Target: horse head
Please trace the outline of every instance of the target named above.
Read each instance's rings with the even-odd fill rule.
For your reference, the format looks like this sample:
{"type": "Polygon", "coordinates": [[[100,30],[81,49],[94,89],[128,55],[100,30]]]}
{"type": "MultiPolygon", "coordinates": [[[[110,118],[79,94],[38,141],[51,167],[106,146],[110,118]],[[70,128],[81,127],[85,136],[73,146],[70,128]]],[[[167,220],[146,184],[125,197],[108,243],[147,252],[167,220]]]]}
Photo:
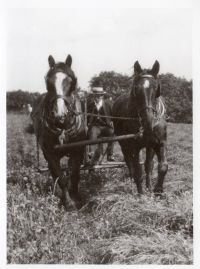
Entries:
{"type": "Polygon", "coordinates": [[[70,115],[72,111],[71,107],[72,103],[72,94],[75,90],[77,81],[76,77],[72,69],[71,70],[72,59],[71,55],[68,55],[65,62],[60,62],[56,63],[53,57],[50,55],[48,59],[49,66],[50,68],[45,78],[46,85],[47,91],[47,100],[49,115],[54,121],[58,127],[66,127],[67,121],[74,121],[70,115]]]}
{"type": "Polygon", "coordinates": [[[159,70],[160,65],[158,61],[156,61],[151,69],[142,69],[138,61],[136,61],[134,65],[134,76],[133,83],[131,91],[131,96],[135,102],[133,103],[136,107],[137,113],[145,132],[150,132],[153,130],[154,124],[154,120],[156,112],[156,103],[157,99],[160,95],[160,84],[157,77],[159,70]]]}

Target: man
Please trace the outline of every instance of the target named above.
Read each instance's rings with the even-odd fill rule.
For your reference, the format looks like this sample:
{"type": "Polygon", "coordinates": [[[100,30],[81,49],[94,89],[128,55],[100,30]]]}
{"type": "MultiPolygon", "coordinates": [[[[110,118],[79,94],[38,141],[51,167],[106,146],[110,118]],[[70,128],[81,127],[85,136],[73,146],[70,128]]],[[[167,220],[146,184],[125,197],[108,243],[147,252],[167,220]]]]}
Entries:
{"type": "MultiPolygon", "coordinates": [[[[114,132],[112,123],[111,118],[102,118],[97,116],[111,116],[111,106],[112,106],[110,101],[104,99],[105,93],[102,87],[93,87],[92,89],[92,93],[88,101],[88,113],[96,114],[88,117],[88,133],[89,139],[94,140],[100,137],[110,137],[114,136],[114,132]]],[[[98,161],[100,157],[103,153],[103,144],[99,144],[91,146],[93,154],[91,160],[91,165],[95,165],[98,161]]],[[[114,161],[113,154],[113,150],[114,144],[115,143],[112,142],[108,143],[107,152],[107,160],[110,161],[114,161]]]]}
{"type": "Polygon", "coordinates": [[[32,106],[29,104],[27,104],[27,113],[30,115],[32,111],[32,106]]]}

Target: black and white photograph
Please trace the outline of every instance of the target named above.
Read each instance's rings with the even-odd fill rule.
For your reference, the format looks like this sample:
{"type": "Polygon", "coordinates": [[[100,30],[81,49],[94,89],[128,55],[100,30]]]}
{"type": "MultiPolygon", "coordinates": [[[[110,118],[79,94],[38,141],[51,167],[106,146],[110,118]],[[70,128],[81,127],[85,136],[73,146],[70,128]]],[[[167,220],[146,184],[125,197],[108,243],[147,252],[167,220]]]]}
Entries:
{"type": "Polygon", "coordinates": [[[91,7],[23,8],[6,8],[5,13],[6,57],[6,251],[6,265],[39,264],[70,265],[194,265],[193,252],[193,31],[194,9],[173,7],[167,8],[142,7],[132,8],[119,8],[112,6],[98,8],[93,5],[91,7]]]}

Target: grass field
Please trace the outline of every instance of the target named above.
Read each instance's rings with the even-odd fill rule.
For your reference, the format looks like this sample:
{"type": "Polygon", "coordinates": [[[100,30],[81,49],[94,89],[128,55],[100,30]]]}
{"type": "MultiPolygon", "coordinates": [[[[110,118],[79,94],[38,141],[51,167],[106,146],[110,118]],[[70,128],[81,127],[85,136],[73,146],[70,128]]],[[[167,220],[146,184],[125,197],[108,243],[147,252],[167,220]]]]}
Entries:
{"type": "MultiPolygon", "coordinates": [[[[193,264],[193,221],[192,198],[192,125],[178,124],[168,124],[168,154],[169,168],[164,185],[165,195],[161,198],[155,198],[153,194],[147,193],[141,197],[136,196],[136,187],[130,180],[126,169],[118,169],[97,171],[91,175],[82,173],[80,187],[81,192],[86,198],[86,203],[80,211],[66,211],[59,207],[59,197],[52,195],[53,181],[47,172],[43,174],[38,173],[36,169],[36,146],[35,137],[25,133],[24,129],[28,123],[28,116],[21,114],[7,114],[7,121],[7,249],[7,263],[22,264],[107,264],[193,264]]],[[[122,158],[118,145],[115,145],[116,158],[122,158]]]]}

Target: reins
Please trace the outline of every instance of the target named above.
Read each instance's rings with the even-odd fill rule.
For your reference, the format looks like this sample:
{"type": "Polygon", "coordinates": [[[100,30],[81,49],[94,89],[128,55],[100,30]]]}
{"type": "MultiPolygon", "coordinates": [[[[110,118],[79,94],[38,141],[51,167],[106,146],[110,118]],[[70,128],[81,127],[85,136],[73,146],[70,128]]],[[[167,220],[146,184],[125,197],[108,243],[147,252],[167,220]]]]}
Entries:
{"type": "Polygon", "coordinates": [[[113,116],[99,115],[92,113],[80,112],[76,113],[75,111],[76,115],[81,115],[79,114],[87,116],[92,116],[100,118],[108,118],[112,119],[125,120],[138,120],[138,118],[128,117],[121,117],[113,116]]]}
{"type": "MultiPolygon", "coordinates": [[[[138,121],[141,125],[141,118],[140,113],[145,110],[150,109],[152,110],[154,114],[154,119],[156,120],[156,124],[161,118],[164,118],[165,112],[165,107],[163,103],[162,100],[160,104],[160,99],[159,97],[159,103],[158,101],[159,107],[154,108],[153,106],[147,106],[137,111],[137,117],[129,117],[102,115],[86,112],[78,111],[76,110],[75,101],[74,95],[73,98],[64,96],[62,95],[57,95],[51,98],[50,98],[49,102],[50,104],[54,102],[55,100],[59,98],[63,99],[66,104],[67,108],[69,112],[70,113],[75,116],[75,120],[74,120],[72,125],[76,124],[76,119],[77,117],[82,115],[86,117],[89,116],[101,118],[105,118],[109,119],[114,120],[138,121]],[[162,107],[162,114],[160,111],[160,107],[162,107]]],[[[61,135],[64,132],[66,135],[71,132],[76,131],[75,128],[72,127],[68,129],[62,128],[53,128],[48,122],[49,115],[43,115],[44,117],[43,122],[44,120],[44,124],[48,131],[52,133],[57,136],[61,135]]],[[[139,78],[148,78],[155,79],[152,75],[148,74],[144,74],[139,78]]]]}
{"type": "MultiPolygon", "coordinates": [[[[98,115],[93,113],[83,112],[78,112],[74,111],[72,112],[76,115],[93,116],[93,117],[106,118],[121,120],[128,120],[135,121],[139,121],[139,116],[140,118],[139,114],[138,117],[122,117],[114,116],[102,115],[98,115]]],[[[165,111],[161,113],[159,117],[157,117],[159,114],[160,113],[156,109],[151,106],[146,106],[146,107],[141,109],[141,110],[138,111],[138,113],[142,113],[140,112],[146,109],[152,109],[153,111],[156,115],[155,119],[156,117],[156,119],[160,118],[159,119],[163,117],[164,118],[165,111]]],[[[167,114],[166,116],[166,120],[168,118],[167,114]]],[[[163,106],[164,106],[163,102],[162,105],[163,106]]],[[[159,100],[160,102],[160,99],[159,100]]]]}
{"type": "MultiPolygon", "coordinates": [[[[107,118],[119,120],[125,120],[136,121],[140,121],[140,116],[136,117],[120,117],[114,116],[102,115],[98,115],[93,113],[83,112],[78,112],[71,108],[70,107],[70,112],[71,112],[76,116],[84,115],[85,116],[91,116],[101,118],[107,118]]],[[[145,107],[145,108],[137,112],[139,113],[144,110],[147,109],[151,109],[155,112],[156,116],[155,114],[155,119],[160,120],[162,118],[164,118],[164,113],[159,116],[157,115],[159,114],[156,109],[153,109],[155,108],[148,106],[150,107],[145,107]]],[[[60,134],[62,131],[62,129],[60,129],[60,134]]],[[[169,116],[166,116],[166,120],[168,117],[169,116]]]]}

